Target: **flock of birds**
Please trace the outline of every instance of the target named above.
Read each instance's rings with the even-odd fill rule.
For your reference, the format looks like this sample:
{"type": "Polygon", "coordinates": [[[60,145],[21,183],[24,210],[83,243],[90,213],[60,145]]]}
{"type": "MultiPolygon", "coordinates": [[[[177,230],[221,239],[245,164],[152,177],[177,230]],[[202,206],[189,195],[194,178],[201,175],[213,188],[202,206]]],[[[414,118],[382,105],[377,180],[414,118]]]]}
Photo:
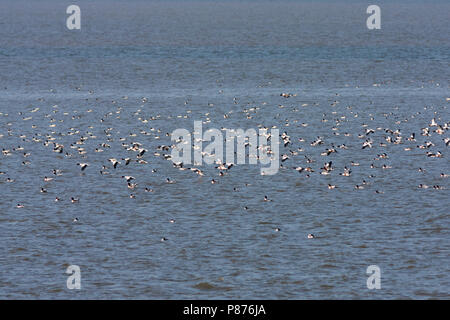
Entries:
{"type": "MultiPolygon", "coordinates": [[[[46,186],[40,186],[40,193],[47,193],[53,182],[68,171],[73,171],[77,166],[81,176],[90,171],[100,176],[113,175],[120,177],[127,188],[131,199],[136,199],[136,190],[140,188],[139,178],[125,173],[122,169],[140,165],[151,165],[150,156],[167,160],[167,165],[176,170],[191,172],[199,177],[208,176],[206,183],[217,184],[223,176],[231,174],[235,165],[221,161],[215,163],[212,173],[200,167],[185,163],[175,163],[171,161],[171,151],[176,145],[171,139],[169,132],[163,133],[168,128],[156,128],[149,125],[160,123],[166,116],[159,114],[148,117],[143,116],[149,98],[139,98],[140,107],[133,113],[134,119],[139,122],[141,130],[117,137],[117,130],[111,126],[111,119],[120,119],[122,113],[128,110],[122,106],[120,100],[109,101],[115,109],[107,112],[95,119],[96,112],[92,109],[85,110],[86,114],[91,114],[87,128],[73,126],[67,131],[58,131],[58,124],[78,120],[83,112],[62,112],[56,104],[47,112],[42,112],[40,107],[34,107],[29,111],[18,112],[19,128],[27,127],[33,134],[26,134],[14,129],[8,113],[0,113],[0,117],[6,122],[5,132],[0,132],[0,141],[3,145],[2,149],[3,163],[11,158],[25,166],[29,165],[32,154],[28,144],[37,144],[63,158],[73,159],[71,167],[49,168],[48,174],[41,177],[46,186]],[[110,153],[113,144],[118,144],[129,156],[105,156],[102,163],[93,163],[89,161],[91,153],[110,153]],[[20,145],[6,147],[4,142],[13,136],[21,139],[20,145]],[[50,129],[45,130],[32,122],[39,117],[47,121],[50,129]],[[145,142],[148,135],[152,140],[167,142],[148,147],[145,142]],[[97,126],[101,128],[101,137],[92,132],[97,126]],[[95,141],[95,147],[85,147],[88,141],[95,141]],[[64,144],[63,139],[72,139],[64,144]],[[144,142],[137,142],[139,136],[144,142]],[[57,117],[61,112],[64,117],[57,117]]],[[[424,157],[440,159],[444,164],[448,164],[444,156],[446,149],[450,144],[448,133],[450,123],[433,114],[429,122],[412,132],[404,133],[398,128],[388,128],[361,122],[361,132],[342,132],[341,126],[353,118],[358,118],[358,113],[352,111],[352,107],[338,108],[339,101],[336,100],[329,105],[330,110],[329,114],[323,114],[322,123],[331,123],[331,131],[327,137],[321,135],[309,141],[301,136],[292,137],[288,132],[290,127],[306,128],[308,123],[300,123],[291,117],[281,120],[283,113],[276,114],[277,121],[283,121],[285,128],[280,136],[280,170],[291,170],[297,179],[311,179],[318,175],[330,175],[337,171],[339,176],[348,177],[353,175],[353,167],[365,165],[373,169],[360,183],[354,185],[355,190],[363,189],[372,184],[370,179],[375,177],[377,170],[392,170],[392,165],[379,163],[390,157],[388,149],[393,145],[405,152],[420,151],[424,157]],[[343,152],[367,153],[365,164],[353,160],[342,167],[336,167],[334,157],[343,152]],[[351,138],[352,143],[334,143],[339,137],[351,138]],[[375,157],[370,157],[369,149],[377,150],[375,157]],[[438,137],[440,142],[432,142],[430,137],[438,137]],[[312,150],[320,150],[313,154],[312,150]]],[[[241,116],[243,120],[255,118],[261,107],[242,104],[236,96],[231,103],[239,108],[223,113],[223,121],[241,116]]],[[[4,177],[0,183],[15,183],[15,177],[22,173],[0,171],[0,175],[4,177]]],[[[424,183],[418,183],[416,188],[441,190],[446,188],[441,184],[428,185],[424,183]]],[[[195,119],[186,100],[187,113],[177,116],[176,118],[195,119]]],[[[403,119],[397,119],[394,124],[399,125],[418,116],[422,112],[418,112],[403,119]]],[[[76,195],[70,195],[66,197],[72,203],[83,201],[76,195]]],[[[203,114],[205,124],[212,122],[210,111],[203,114]]],[[[331,190],[340,189],[339,185],[330,183],[323,186],[331,190]]],[[[282,93],[280,99],[287,99],[297,96],[289,93],[282,93]]],[[[169,177],[162,177],[164,183],[173,184],[177,182],[169,177]]],[[[141,190],[149,193],[154,192],[154,186],[145,186],[141,190]]],[[[411,169],[423,174],[428,170],[419,166],[411,169]]],[[[275,201],[266,195],[261,195],[261,201],[268,202],[275,201]]],[[[386,119],[390,117],[395,118],[395,112],[383,114],[386,119]]],[[[449,173],[441,172],[439,178],[449,178],[449,173]]],[[[239,192],[239,186],[231,186],[229,191],[239,192]]],[[[373,193],[380,194],[385,193],[381,188],[376,188],[373,193]]],[[[293,106],[290,111],[298,112],[300,106],[293,106]]],[[[57,196],[54,201],[59,202],[64,200],[62,196],[57,196]]],[[[18,203],[15,208],[24,208],[26,204],[18,203]]],[[[315,234],[309,233],[306,237],[310,239],[315,238],[315,234]]],[[[45,104],[45,99],[41,98],[37,104],[45,104]]],[[[312,104],[304,103],[301,107],[310,107],[312,104]]],[[[77,223],[80,218],[74,217],[72,222],[77,223]]],[[[279,103],[278,108],[282,110],[286,107],[279,103]]],[[[370,119],[374,123],[375,118],[371,114],[370,119]]],[[[213,108],[215,104],[209,103],[208,107],[213,108]]],[[[175,118],[166,115],[167,120],[175,118]]],[[[175,219],[170,219],[170,223],[175,223],[175,219]]],[[[203,156],[212,156],[204,152],[203,156]]],[[[248,205],[242,208],[248,211],[248,205]]],[[[129,100],[125,95],[122,100],[129,100]]],[[[169,240],[164,237],[160,241],[169,240]]],[[[282,230],[277,227],[276,232],[282,230]]]]}

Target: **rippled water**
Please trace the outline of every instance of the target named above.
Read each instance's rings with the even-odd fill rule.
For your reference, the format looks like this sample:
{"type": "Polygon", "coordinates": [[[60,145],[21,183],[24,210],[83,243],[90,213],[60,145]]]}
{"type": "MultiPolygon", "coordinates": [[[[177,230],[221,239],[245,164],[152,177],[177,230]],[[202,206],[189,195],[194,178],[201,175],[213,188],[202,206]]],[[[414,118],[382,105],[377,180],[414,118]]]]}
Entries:
{"type": "Polygon", "coordinates": [[[337,299],[449,298],[449,179],[439,175],[450,174],[449,153],[443,139],[450,137],[447,129],[440,135],[429,124],[434,117],[440,127],[449,123],[449,4],[445,2],[381,1],[382,30],[370,31],[365,26],[367,4],[363,1],[271,2],[180,1],[160,2],[130,1],[80,1],[82,24],[80,32],[65,29],[66,9],[70,1],[1,1],[0,12],[0,146],[12,154],[0,156],[0,240],[0,298],[136,298],[169,299],[200,298],[337,299]],[[252,128],[276,126],[291,137],[291,144],[279,150],[290,157],[275,176],[261,176],[259,165],[237,165],[221,178],[215,166],[203,165],[204,177],[175,168],[162,155],[171,152],[157,150],[160,145],[173,145],[168,134],[178,127],[193,131],[193,120],[204,120],[203,128],[252,128]],[[67,290],[65,270],[70,264],[81,267],[81,290],[67,290]],[[127,166],[120,159],[137,155],[121,145],[139,142],[147,151],[143,157],[147,164],[132,162],[127,166]],[[377,264],[381,269],[381,290],[367,290],[366,267],[377,264]],[[137,188],[129,191],[123,175],[134,175],[137,188]],[[320,175],[322,165],[332,160],[334,169],[329,175],[320,175]],[[64,153],[53,153],[53,143],[64,144],[64,153]],[[400,144],[385,142],[388,137],[403,136],[400,144]],[[360,149],[367,138],[374,140],[373,148],[360,149]],[[347,165],[353,171],[349,178],[339,175],[347,165]],[[337,152],[325,157],[320,154],[334,145],[337,152]],[[122,162],[114,170],[108,158],[118,158],[122,162]],[[309,174],[292,169],[299,166],[315,169],[309,174]],[[319,135],[325,141],[321,146],[310,146],[319,135]],[[76,165],[82,161],[90,164],[84,172],[76,165]],[[427,142],[435,144],[424,150],[417,147],[427,142]],[[429,136],[420,135],[425,127],[431,128],[429,136]],[[61,175],[52,175],[53,168],[63,171],[61,175]],[[416,141],[406,140],[414,131],[416,141]],[[443,157],[427,157],[440,151],[443,157]],[[71,197],[79,198],[79,203],[71,203],[71,197]],[[419,184],[429,185],[428,189],[417,188],[419,184]],[[281,93],[296,94],[287,99],[281,93]],[[176,181],[167,185],[166,177],[176,181]],[[55,178],[45,183],[44,176],[55,178]],[[336,148],[344,143],[349,149],[336,148]],[[308,240],[308,232],[317,236],[308,240]],[[385,152],[389,158],[377,157],[385,152]],[[265,194],[272,202],[263,201],[265,194]],[[307,163],[305,156],[315,161],[307,163]]]}

